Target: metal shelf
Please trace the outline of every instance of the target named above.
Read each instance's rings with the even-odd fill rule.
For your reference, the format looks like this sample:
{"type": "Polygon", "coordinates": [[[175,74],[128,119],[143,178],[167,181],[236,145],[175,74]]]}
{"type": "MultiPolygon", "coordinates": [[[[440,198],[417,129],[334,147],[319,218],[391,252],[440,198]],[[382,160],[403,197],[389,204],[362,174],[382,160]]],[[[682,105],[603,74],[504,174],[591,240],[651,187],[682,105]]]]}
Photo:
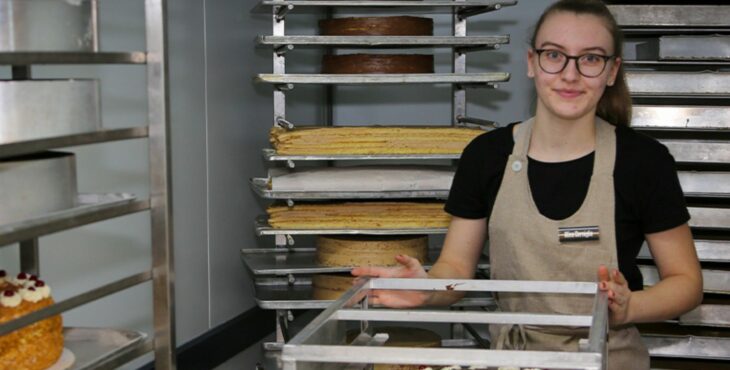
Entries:
{"type": "Polygon", "coordinates": [[[146,64],[147,60],[146,52],[136,51],[134,52],[0,52],[0,65],[24,65],[47,64],[146,64]]]}
{"type": "MultiPolygon", "coordinates": [[[[704,240],[698,239],[694,241],[698,257],[701,262],[730,262],[730,241],[722,240],[704,240]]],[[[644,259],[652,259],[652,257],[646,241],[642,247],[637,258],[644,259]]]]}
{"type": "Polygon", "coordinates": [[[76,207],[48,214],[38,217],[6,225],[0,225],[0,246],[31,239],[40,236],[76,227],[91,223],[142,211],[149,209],[149,200],[137,200],[133,194],[119,193],[121,194],[79,194],[76,207]]]}
{"type": "Polygon", "coordinates": [[[689,222],[689,226],[699,228],[724,229],[730,229],[730,209],[724,208],[687,207],[691,217],[689,222]]]}
{"type": "MultiPolygon", "coordinates": [[[[704,292],[723,294],[730,294],[730,273],[726,271],[714,270],[709,270],[703,269],[702,272],[704,283],[704,292]]],[[[653,266],[640,265],[639,268],[644,279],[644,286],[651,286],[657,284],[660,280],[657,268],[653,266]]]]}
{"type": "Polygon", "coordinates": [[[626,78],[629,89],[633,97],[651,97],[655,96],[660,97],[724,97],[730,95],[730,73],[726,72],[682,72],[636,71],[626,71],[626,78]]]}
{"type": "Polygon", "coordinates": [[[252,178],[250,182],[252,189],[261,197],[267,199],[307,200],[346,199],[404,199],[429,198],[446,199],[450,189],[411,191],[348,191],[326,192],[288,191],[276,191],[268,189],[268,178],[252,178]]]}
{"type": "MultiPolygon", "coordinates": [[[[349,272],[353,267],[336,267],[320,266],[316,260],[316,248],[268,248],[266,249],[241,249],[241,258],[254,275],[278,275],[301,274],[332,273],[349,272]]],[[[482,254],[476,268],[484,270],[489,269],[489,262],[487,257],[482,254]]],[[[432,249],[428,251],[430,261],[436,261],[440,253],[440,249],[432,249]]],[[[428,270],[433,264],[424,262],[423,266],[428,270]]]]}
{"type": "Polygon", "coordinates": [[[720,305],[704,304],[681,316],[678,322],[680,325],[693,326],[700,326],[719,327],[730,328],[730,306],[726,305],[720,305]]]}
{"type": "Polygon", "coordinates": [[[96,328],[83,328],[69,327],[64,329],[64,347],[72,352],[75,358],[74,364],[68,370],[82,370],[98,368],[116,357],[121,356],[144,344],[147,335],[143,333],[134,331],[114,329],[96,328]]]}
{"type": "Polygon", "coordinates": [[[341,46],[364,47],[394,47],[405,48],[428,47],[457,47],[480,48],[498,48],[500,44],[509,44],[510,38],[507,34],[502,36],[378,36],[257,36],[257,43],[263,45],[270,45],[276,47],[285,45],[302,46],[341,46]]]}
{"type": "Polygon", "coordinates": [[[139,127],[116,129],[107,129],[89,133],[85,133],[54,137],[37,139],[25,141],[8,143],[0,143],[0,158],[33,153],[50,149],[114,141],[144,138],[148,137],[148,127],[139,127]]]}
{"type": "Polygon", "coordinates": [[[726,198],[730,197],[730,172],[691,171],[679,171],[678,176],[680,183],[685,195],[691,197],[701,197],[726,198]]]}
{"type": "Polygon", "coordinates": [[[450,84],[495,86],[496,83],[509,81],[510,73],[435,73],[433,74],[259,74],[256,78],[257,82],[276,84],[322,84],[361,85],[384,84],[450,84]]]}
{"type": "Polygon", "coordinates": [[[730,129],[730,110],[724,107],[712,106],[686,106],[664,105],[645,105],[637,104],[632,106],[632,121],[631,126],[636,129],[667,129],[687,131],[694,130],[726,130],[730,129]]]}
{"type": "MultiPolygon", "coordinates": [[[[626,60],[622,63],[627,67],[659,67],[682,66],[721,67],[725,67],[730,66],[730,62],[717,60],[684,60],[626,60]]],[[[632,69],[628,69],[627,71],[632,71],[632,69]]]]}
{"type": "Polygon", "coordinates": [[[423,235],[446,234],[447,228],[409,228],[387,229],[277,229],[270,226],[265,216],[260,216],[255,222],[256,233],[258,236],[275,235],[365,235],[423,235]]]}
{"type": "Polygon", "coordinates": [[[643,341],[647,346],[652,357],[677,357],[703,359],[712,359],[725,360],[730,359],[730,338],[703,337],[697,336],[678,336],[656,335],[648,335],[644,334],[642,337],[643,341]]]}
{"type": "Polygon", "coordinates": [[[672,139],[660,139],[659,141],[666,146],[677,162],[682,163],[712,163],[717,164],[730,163],[730,142],[724,141],[698,140],[672,139]]]}
{"type": "Polygon", "coordinates": [[[387,155],[383,154],[361,155],[278,155],[274,149],[266,148],[261,151],[263,156],[266,161],[312,161],[335,160],[452,160],[460,158],[461,153],[447,154],[405,154],[387,155]]]}
{"type": "Polygon", "coordinates": [[[661,28],[665,27],[674,28],[718,28],[727,30],[728,26],[727,19],[730,18],[730,7],[718,5],[625,5],[608,5],[617,22],[622,27],[640,27],[661,28]]]}
{"type": "MultiPolygon", "coordinates": [[[[255,298],[258,306],[263,309],[278,310],[303,309],[325,309],[334,301],[330,300],[315,300],[311,298],[312,292],[311,279],[302,277],[298,277],[295,284],[290,284],[287,278],[279,278],[255,279],[256,294],[255,298]]],[[[476,296],[467,294],[467,296],[452,306],[455,307],[497,307],[494,299],[490,296],[476,296]]]]}
{"type": "Polygon", "coordinates": [[[412,0],[331,0],[263,0],[255,7],[253,11],[258,12],[269,10],[270,7],[349,7],[377,7],[392,8],[405,7],[417,9],[428,8],[446,8],[450,11],[452,7],[467,10],[473,10],[477,9],[487,11],[497,10],[505,6],[511,6],[516,5],[517,1],[497,1],[475,0],[456,1],[442,0],[424,0],[422,1],[412,0]]]}

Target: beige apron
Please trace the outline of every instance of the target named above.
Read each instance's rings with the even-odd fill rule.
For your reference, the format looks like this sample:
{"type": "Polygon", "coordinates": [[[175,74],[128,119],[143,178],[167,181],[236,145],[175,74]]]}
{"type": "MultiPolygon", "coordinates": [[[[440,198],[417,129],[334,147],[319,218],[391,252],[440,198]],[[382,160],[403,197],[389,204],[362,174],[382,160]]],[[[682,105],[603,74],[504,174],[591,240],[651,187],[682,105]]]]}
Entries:
{"type": "MultiPolygon", "coordinates": [[[[488,224],[490,252],[491,278],[503,280],[535,280],[596,282],[599,265],[603,264],[611,268],[617,267],[613,173],[616,150],[615,128],[597,117],[594,165],[588,192],[579,210],[565,220],[552,220],[542,215],[534,202],[529,185],[527,156],[534,118],[516,126],[514,149],[507,162],[503,179],[488,224]],[[598,226],[599,240],[559,241],[559,228],[598,226]]],[[[493,347],[501,349],[556,350],[578,351],[578,339],[587,337],[587,329],[567,328],[493,325],[490,329],[493,347]]],[[[593,300],[591,296],[551,294],[500,293],[497,298],[501,310],[537,313],[590,314],[593,300]]],[[[609,345],[608,370],[636,370],[649,369],[649,355],[634,325],[609,331],[609,345]]]]}

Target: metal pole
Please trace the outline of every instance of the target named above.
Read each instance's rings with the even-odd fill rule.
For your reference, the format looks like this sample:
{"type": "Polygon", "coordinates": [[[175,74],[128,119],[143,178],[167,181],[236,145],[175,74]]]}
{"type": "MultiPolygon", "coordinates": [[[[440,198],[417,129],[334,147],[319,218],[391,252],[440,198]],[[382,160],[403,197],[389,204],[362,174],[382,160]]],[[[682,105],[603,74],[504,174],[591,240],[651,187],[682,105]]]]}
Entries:
{"type": "Polygon", "coordinates": [[[40,273],[39,268],[39,247],[38,238],[33,238],[31,239],[22,241],[19,243],[20,247],[20,261],[21,271],[27,273],[34,275],[39,276],[40,273]]]}
{"type": "Polygon", "coordinates": [[[175,348],[174,277],[172,230],[170,144],[169,102],[167,72],[166,0],[145,0],[146,32],[146,40],[148,51],[147,63],[148,107],[150,175],[150,206],[153,272],[154,327],[155,369],[176,369],[175,348]]]}

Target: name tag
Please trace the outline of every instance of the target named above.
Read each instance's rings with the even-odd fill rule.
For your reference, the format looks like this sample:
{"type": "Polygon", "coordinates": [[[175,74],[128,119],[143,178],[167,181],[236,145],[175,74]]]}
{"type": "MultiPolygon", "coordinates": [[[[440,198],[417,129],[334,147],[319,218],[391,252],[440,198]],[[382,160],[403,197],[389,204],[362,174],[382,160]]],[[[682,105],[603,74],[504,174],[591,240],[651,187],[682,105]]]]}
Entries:
{"type": "Polygon", "coordinates": [[[560,227],[558,231],[559,233],[559,240],[561,243],[582,241],[599,240],[600,236],[599,227],[597,226],[581,226],[579,227],[560,227]]]}

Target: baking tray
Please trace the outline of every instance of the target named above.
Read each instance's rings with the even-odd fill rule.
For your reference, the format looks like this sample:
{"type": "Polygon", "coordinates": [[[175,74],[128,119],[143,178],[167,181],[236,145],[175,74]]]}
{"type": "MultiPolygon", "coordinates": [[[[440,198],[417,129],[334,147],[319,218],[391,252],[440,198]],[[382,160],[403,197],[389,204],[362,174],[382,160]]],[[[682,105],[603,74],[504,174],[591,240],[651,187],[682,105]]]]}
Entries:
{"type": "Polygon", "coordinates": [[[409,228],[387,229],[278,229],[270,226],[266,216],[259,216],[255,222],[256,233],[258,236],[271,235],[334,235],[338,234],[345,235],[415,235],[424,234],[428,235],[437,234],[445,234],[448,228],[409,228]]]}
{"type": "Polygon", "coordinates": [[[713,60],[730,61],[730,36],[726,35],[704,35],[700,36],[664,36],[659,38],[658,43],[658,56],[660,60],[713,60]]]}
{"type": "Polygon", "coordinates": [[[99,80],[93,79],[71,79],[69,80],[40,80],[0,81],[0,144],[50,137],[98,131],[101,127],[99,80]]]}
{"type": "Polygon", "coordinates": [[[137,200],[133,194],[119,193],[108,193],[106,194],[79,194],[76,199],[76,205],[71,208],[8,224],[0,225],[0,246],[75,227],[90,223],[141,211],[149,209],[149,200],[137,200]]]}
{"type": "Polygon", "coordinates": [[[681,186],[686,196],[695,197],[702,197],[725,198],[730,197],[730,172],[690,171],[679,171],[678,176],[681,186]]]}
{"type": "Polygon", "coordinates": [[[730,229],[730,209],[726,208],[715,208],[693,207],[687,207],[691,217],[689,221],[689,226],[699,228],[722,229],[730,229]]]}
{"type": "Polygon", "coordinates": [[[511,78],[509,73],[496,72],[492,73],[454,73],[412,74],[258,74],[256,78],[257,82],[276,84],[328,84],[351,85],[394,84],[451,84],[474,85],[491,85],[495,87],[495,83],[506,82],[511,78]]]}
{"type": "Polygon", "coordinates": [[[638,104],[632,106],[632,120],[631,127],[639,129],[662,129],[685,130],[725,130],[730,129],[730,110],[725,107],[713,106],[680,106],[644,105],[638,104]]]}
{"type": "Polygon", "coordinates": [[[96,10],[96,1],[86,0],[0,0],[0,24],[2,28],[0,35],[0,51],[91,51],[96,50],[98,44],[96,10]]]}
{"type": "Polygon", "coordinates": [[[406,7],[411,11],[427,8],[446,8],[449,12],[453,7],[465,8],[469,10],[473,8],[487,8],[493,10],[497,10],[504,6],[512,6],[517,4],[517,0],[505,1],[481,0],[467,0],[463,1],[441,0],[333,0],[262,0],[254,9],[255,12],[271,11],[271,7],[276,6],[291,6],[292,8],[309,7],[385,7],[389,8],[406,7]]]}
{"type": "MultiPolygon", "coordinates": [[[[353,267],[336,267],[320,266],[316,260],[316,248],[268,248],[266,249],[241,249],[241,258],[248,268],[252,271],[254,275],[278,275],[301,274],[330,273],[349,272],[353,267]]],[[[483,270],[488,269],[489,265],[488,256],[482,255],[478,261],[477,268],[483,270]]],[[[428,251],[429,257],[429,261],[436,261],[440,253],[440,249],[431,249],[428,251]]],[[[430,269],[431,263],[422,264],[426,269],[430,269]]]]}
{"type": "Polygon", "coordinates": [[[684,163],[715,163],[717,164],[730,163],[730,142],[724,141],[700,140],[676,139],[661,139],[660,142],[666,146],[677,162],[684,163]]]}
{"type": "MultiPolygon", "coordinates": [[[[724,240],[703,240],[699,239],[694,241],[698,257],[701,262],[730,262],[730,241],[724,240]]],[[[640,251],[638,257],[641,259],[652,259],[647,243],[645,242],[640,251]]]]}
{"type": "MultiPolygon", "coordinates": [[[[712,270],[703,269],[702,273],[704,285],[704,291],[709,293],[726,294],[730,294],[730,271],[712,270]]],[[[639,268],[642,274],[644,281],[644,286],[651,286],[657,284],[660,280],[657,268],[653,266],[640,265],[639,268]]]]}
{"type": "Polygon", "coordinates": [[[75,157],[72,153],[52,152],[46,152],[25,156],[0,159],[0,214],[0,225],[13,223],[22,220],[39,216],[48,213],[73,208],[76,204],[77,186],[75,157]]]}
{"type": "MultiPolygon", "coordinates": [[[[256,295],[255,299],[259,307],[263,309],[281,310],[298,309],[325,309],[334,301],[330,300],[315,300],[311,298],[312,292],[311,279],[308,277],[297,277],[295,284],[290,284],[288,278],[258,278],[253,281],[256,289],[256,295]]],[[[452,306],[457,307],[481,307],[496,308],[496,304],[494,300],[491,296],[476,296],[472,294],[467,294],[467,296],[452,306]]]]}
{"type": "Polygon", "coordinates": [[[626,79],[631,95],[635,97],[670,97],[674,96],[681,97],[724,97],[730,94],[730,72],[683,72],[675,71],[669,72],[647,71],[626,71],[626,79]]]}
{"type": "Polygon", "coordinates": [[[71,351],[74,355],[76,359],[70,370],[77,370],[94,369],[108,360],[132,350],[136,347],[143,344],[147,336],[146,334],[135,331],[117,329],[101,328],[67,327],[63,330],[64,338],[64,347],[71,351]]]}
{"type": "Polygon", "coordinates": [[[697,28],[714,27],[727,28],[730,15],[730,7],[718,5],[610,5],[608,7],[616,19],[617,23],[622,27],[642,27],[651,28],[668,27],[697,28]]]}
{"type": "Polygon", "coordinates": [[[498,48],[502,44],[508,44],[510,39],[509,35],[491,36],[270,36],[257,36],[257,43],[263,45],[271,45],[275,47],[287,45],[300,46],[375,47],[395,47],[404,48],[427,47],[457,47],[480,48],[498,48]]]}
{"type": "Polygon", "coordinates": [[[680,325],[695,326],[702,326],[717,327],[730,328],[730,305],[703,304],[688,313],[681,316],[678,321],[680,325]]]}
{"type": "Polygon", "coordinates": [[[276,191],[268,189],[268,178],[251,178],[250,182],[252,189],[260,196],[267,199],[313,200],[340,199],[407,199],[430,198],[445,199],[448,197],[449,189],[433,190],[404,191],[276,191]]]}
{"type": "Polygon", "coordinates": [[[679,357],[686,358],[707,359],[726,360],[730,359],[730,338],[723,338],[692,336],[647,335],[646,334],[641,337],[647,346],[652,357],[679,357]]]}
{"type": "Polygon", "coordinates": [[[335,160],[455,160],[460,158],[461,153],[445,154],[418,154],[382,155],[375,154],[371,155],[278,155],[274,149],[266,148],[261,151],[264,159],[268,161],[312,161],[335,160]]]}

